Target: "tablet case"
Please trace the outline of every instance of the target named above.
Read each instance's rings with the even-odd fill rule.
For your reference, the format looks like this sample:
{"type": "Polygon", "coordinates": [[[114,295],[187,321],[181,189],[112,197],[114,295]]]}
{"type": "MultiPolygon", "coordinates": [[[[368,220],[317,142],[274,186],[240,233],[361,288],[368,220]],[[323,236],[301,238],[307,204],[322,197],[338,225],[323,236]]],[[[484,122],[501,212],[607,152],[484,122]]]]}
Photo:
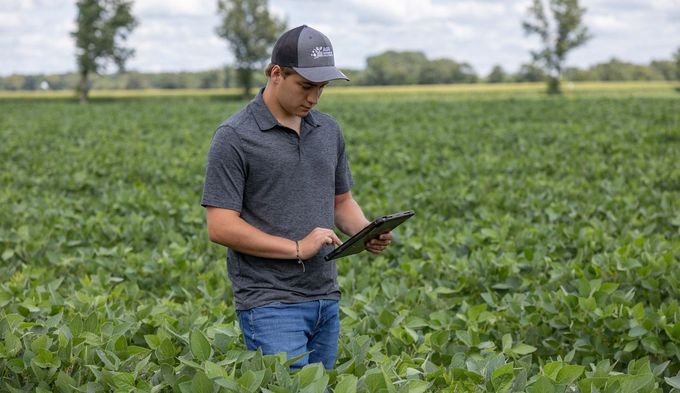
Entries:
{"type": "Polygon", "coordinates": [[[410,210],[380,217],[376,219],[360,231],[324,257],[326,261],[355,254],[365,250],[365,243],[377,236],[393,229],[414,215],[415,213],[410,210]]]}

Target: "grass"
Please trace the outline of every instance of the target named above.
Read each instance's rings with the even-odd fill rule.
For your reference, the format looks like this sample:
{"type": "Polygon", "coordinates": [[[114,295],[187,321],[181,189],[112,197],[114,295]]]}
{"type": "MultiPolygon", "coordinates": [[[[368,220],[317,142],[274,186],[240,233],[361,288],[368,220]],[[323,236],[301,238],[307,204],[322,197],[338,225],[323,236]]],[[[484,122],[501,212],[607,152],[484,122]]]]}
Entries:
{"type": "MultiPolygon", "coordinates": [[[[326,91],[326,95],[376,95],[449,94],[458,95],[463,93],[487,95],[492,94],[501,95],[511,93],[541,95],[545,90],[545,83],[463,84],[437,85],[381,86],[343,86],[341,82],[334,82],[333,86],[326,91]]],[[[673,96],[680,88],[680,82],[565,82],[562,87],[566,96],[589,94],[630,94],[634,95],[647,94],[673,96]]],[[[237,88],[223,88],[219,89],[156,89],[134,90],[91,90],[91,98],[122,98],[155,97],[212,96],[221,96],[238,98],[242,91],[237,88]]],[[[14,98],[29,99],[78,99],[73,91],[63,91],[0,91],[0,99],[10,99],[14,98]]],[[[257,91],[256,87],[253,92],[257,91]]]]}
{"type": "Polygon", "coordinates": [[[200,200],[207,149],[216,126],[247,102],[230,95],[238,92],[131,92],[145,95],[100,96],[84,107],[73,98],[35,95],[0,99],[0,235],[0,291],[0,391],[115,390],[207,391],[236,384],[247,390],[295,391],[293,385],[320,392],[328,385],[336,392],[421,391],[464,392],[543,391],[663,392],[679,386],[680,360],[680,175],[680,97],[670,84],[579,85],[564,97],[546,97],[540,85],[483,85],[328,89],[319,106],[342,124],[356,185],[352,192],[370,217],[407,209],[416,210],[416,217],[395,231],[396,243],[381,257],[365,253],[338,261],[339,281],[343,294],[340,350],[336,370],[328,372],[311,367],[302,373],[287,373],[282,359],[244,351],[225,269],[225,249],[208,242],[200,200]]]}

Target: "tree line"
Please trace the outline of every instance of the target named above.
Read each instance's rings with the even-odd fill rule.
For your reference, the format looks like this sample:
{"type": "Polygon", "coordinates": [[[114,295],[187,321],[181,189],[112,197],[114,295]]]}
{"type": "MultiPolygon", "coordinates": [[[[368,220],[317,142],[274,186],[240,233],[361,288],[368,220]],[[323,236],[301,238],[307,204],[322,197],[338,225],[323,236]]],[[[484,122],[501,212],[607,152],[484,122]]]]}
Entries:
{"type": "MultiPolygon", "coordinates": [[[[271,46],[286,29],[286,21],[277,18],[268,11],[268,0],[217,0],[217,11],[221,21],[215,29],[216,34],[227,41],[235,59],[234,64],[221,70],[209,70],[201,72],[155,73],[125,72],[125,64],[134,54],[134,49],[125,47],[126,40],[139,23],[132,14],[132,0],[77,0],[76,29],[71,34],[75,40],[77,73],[54,75],[14,75],[0,79],[0,90],[76,89],[82,102],[86,102],[90,88],[112,89],[244,87],[244,95],[250,95],[251,86],[263,84],[265,80],[261,70],[267,63],[271,46]],[[106,73],[113,64],[119,69],[115,74],[106,73]]],[[[648,65],[636,65],[616,59],[583,70],[565,67],[567,54],[572,50],[587,43],[592,37],[583,21],[586,9],[580,6],[578,0],[533,0],[522,23],[522,27],[527,35],[538,35],[542,46],[531,53],[531,61],[523,65],[514,73],[509,73],[500,65],[495,65],[487,76],[479,76],[470,64],[445,58],[429,60],[421,51],[389,51],[369,57],[365,69],[344,71],[351,79],[350,85],[396,85],[421,84],[526,82],[547,81],[548,93],[559,93],[561,79],[578,81],[591,80],[619,81],[624,80],[680,80],[680,47],[672,60],[654,61],[648,65]]]]}
{"type": "MultiPolygon", "coordinates": [[[[496,64],[488,74],[480,75],[467,62],[460,62],[450,59],[427,59],[422,52],[402,52],[388,51],[367,59],[367,67],[363,69],[343,69],[344,73],[350,77],[351,82],[344,82],[337,86],[358,86],[465,83],[502,83],[543,82],[547,78],[542,68],[535,64],[527,63],[512,71],[496,64]]],[[[93,88],[98,90],[139,89],[205,89],[242,87],[238,78],[238,70],[233,67],[193,72],[172,72],[146,73],[131,71],[120,73],[94,75],[91,81],[93,88]]],[[[629,63],[615,58],[586,68],[567,67],[562,71],[562,80],[570,81],[680,81],[680,49],[672,60],[655,60],[646,65],[629,63]]],[[[78,73],[55,74],[13,75],[0,78],[0,90],[72,90],[77,88],[80,78],[78,73]]],[[[256,71],[252,73],[252,86],[263,86],[266,81],[264,74],[256,71]]]]}

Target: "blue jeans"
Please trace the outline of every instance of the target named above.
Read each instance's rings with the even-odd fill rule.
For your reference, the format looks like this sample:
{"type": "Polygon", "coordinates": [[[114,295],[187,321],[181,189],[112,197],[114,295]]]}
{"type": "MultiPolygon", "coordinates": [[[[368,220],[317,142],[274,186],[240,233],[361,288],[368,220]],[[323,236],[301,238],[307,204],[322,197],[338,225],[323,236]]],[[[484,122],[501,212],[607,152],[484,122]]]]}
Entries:
{"type": "Polygon", "coordinates": [[[307,302],[291,304],[275,303],[247,310],[238,311],[239,324],[244,335],[246,347],[250,350],[261,348],[264,355],[286,352],[288,359],[307,352],[312,352],[290,365],[292,369],[301,368],[308,364],[321,362],[326,369],[332,369],[337,355],[339,331],[339,309],[338,302],[334,300],[316,300],[307,302]]]}

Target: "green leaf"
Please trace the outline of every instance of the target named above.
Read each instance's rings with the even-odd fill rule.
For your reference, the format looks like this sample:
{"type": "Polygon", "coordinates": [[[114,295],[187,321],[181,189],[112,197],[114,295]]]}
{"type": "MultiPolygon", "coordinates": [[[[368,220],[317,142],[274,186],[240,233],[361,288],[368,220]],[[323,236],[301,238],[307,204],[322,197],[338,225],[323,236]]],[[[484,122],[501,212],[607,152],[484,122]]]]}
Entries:
{"type": "Polygon", "coordinates": [[[543,367],[543,373],[552,380],[555,381],[559,372],[563,366],[563,362],[548,362],[550,363],[546,363],[543,367]]]}
{"type": "Polygon", "coordinates": [[[191,381],[191,391],[194,393],[213,393],[213,383],[203,372],[199,370],[195,374],[191,381]]]}
{"type": "Polygon", "coordinates": [[[431,383],[425,381],[419,380],[408,380],[399,391],[400,393],[404,392],[405,393],[423,393],[428,392],[431,385],[431,383]]]}
{"type": "Polygon", "coordinates": [[[647,333],[647,330],[644,328],[640,326],[636,326],[636,327],[631,328],[628,334],[631,337],[635,338],[643,336],[647,333]]]}
{"type": "Polygon", "coordinates": [[[1,258],[5,261],[7,261],[14,256],[14,250],[12,249],[6,249],[2,254],[1,258]]]}
{"type": "Polygon", "coordinates": [[[637,392],[641,389],[647,385],[653,384],[654,378],[652,374],[630,375],[626,376],[621,379],[621,393],[633,393],[637,392]]]}
{"type": "Polygon", "coordinates": [[[61,361],[55,354],[51,352],[46,350],[41,349],[37,352],[36,356],[31,359],[31,363],[41,368],[58,367],[61,365],[61,361]]]}
{"type": "Polygon", "coordinates": [[[300,388],[305,388],[313,382],[318,380],[324,375],[324,371],[323,367],[321,363],[314,363],[306,365],[303,369],[299,371],[298,375],[300,379],[299,380],[299,384],[300,388]]]}
{"type": "Polygon", "coordinates": [[[161,343],[161,342],[160,338],[156,335],[145,335],[144,338],[149,348],[154,350],[160,347],[161,343]]]}
{"type": "Polygon", "coordinates": [[[211,347],[207,339],[204,335],[200,330],[192,330],[190,337],[190,341],[191,351],[194,356],[194,358],[200,361],[204,361],[210,358],[211,354],[211,347]]]}
{"type": "Polygon", "coordinates": [[[55,381],[55,384],[60,391],[65,392],[69,392],[73,391],[77,384],[77,382],[71,376],[67,374],[60,370],[55,381]]]}
{"type": "Polygon", "coordinates": [[[228,378],[228,374],[226,370],[220,366],[210,361],[206,361],[204,364],[205,373],[208,378],[213,379],[219,377],[228,378]]]}
{"type": "Polygon", "coordinates": [[[13,357],[19,353],[23,348],[23,346],[20,339],[10,333],[5,333],[5,355],[9,358],[13,357]]]}
{"type": "Polygon", "coordinates": [[[383,390],[387,390],[388,384],[383,373],[381,369],[375,368],[367,371],[363,378],[364,378],[364,383],[366,387],[369,392],[379,392],[383,390]]]}
{"type": "Polygon", "coordinates": [[[511,351],[516,354],[522,355],[526,355],[534,352],[538,349],[537,348],[523,343],[519,343],[513,347],[511,351]]]}
{"type": "Polygon", "coordinates": [[[177,351],[170,339],[164,338],[166,339],[162,339],[160,346],[156,350],[156,355],[159,361],[164,362],[170,361],[175,358],[175,355],[177,351]]]}
{"type": "Polygon", "coordinates": [[[324,392],[328,384],[329,379],[329,375],[323,375],[322,377],[316,380],[309,384],[305,388],[300,389],[300,393],[313,393],[324,392]]]}
{"type": "Polygon", "coordinates": [[[339,381],[334,389],[334,393],[356,393],[357,389],[357,377],[353,375],[344,375],[339,377],[339,381]]]}
{"type": "Polygon", "coordinates": [[[502,338],[502,351],[505,352],[506,352],[511,349],[513,342],[512,336],[509,334],[505,334],[502,338]]]}
{"type": "Polygon", "coordinates": [[[623,349],[624,352],[632,352],[636,349],[637,349],[639,345],[639,341],[635,340],[627,343],[626,344],[623,349]]]}
{"type": "Polygon", "coordinates": [[[492,374],[491,379],[493,385],[496,390],[501,391],[505,389],[511,385],[514,377],[514,372],[512,363],[507,363],[495,369],[492,374]]]}
{"type": "Polygon", "coordinates": [[[112,371],[117,371],[118,369],[119,360],[115,356],[114,354],[108,351],[103,351],[99,349],[96,349],[95,352],[102,362],[104,363],[105,367],[112,371]]]}
{"type": "Polygon", "coordinates": [[[583,373],[586,367],[575,365],[564,365],[557,374],[556,381],[559,384],[571,384],[575,382],[583,373]]]}
{"type": "Polygon", "coordinates": [[[508,363],[494,370],[493,374],[491,376],[491,382],[496,392],[504,392],[509,391],[512,386],[514,378],[514,374],[512,364],[508,363]]]}
{"type": "Polygon", "coordinates": [[[680,375],[677,375],[673,377],[665,377],[664,379],[667,384],[676,389],[680,389],[680,375]]]}
{"type": "Polygon", "coordinates": [[[134,374],[135,380],[139,375],[140,373],[144,371],[147,366],[148,365],[151,358],[151,354],[149,354],[143,359],[137,363],[136,362],[134,370],[134,374]]]}
{"type": "Polygon", "coordinates": [[[115,387],[123,390],[128,391],[134,388],[134,378],[132,374],[123,372],[113,373],[112,382],[115,387]]]}
{"type": "Polygon", "coordinates": [[[37,353],[41,350],[48,350],[49,348],[48,338],[47,335],[41,335],[35,338],[34,338],[32,342],[31,343],[31,349],[32,351],[37,353]]]}
{"type": "Polygon", "coordinates": [[[212,382],[220,386],[228,389],[228,390],[237,392],[241,390],[238,383],[231,377],[221,377],[214,380],[212,382]]]}
{"type": "Polygon", "coordinates": [[[266,370],[262,370],[256,371],[249,370],[243,374],[237,381],[238,384],[249,392],[254,392],[259,389],[263,381],[266,370]]]}
{"type": "MultiPolygon", "coordinates": [[[[285,367],[289,367],[290,366],[297,361],[305,357],[311,353],[311,351],[309,351],[296,356],[292,357],[291,358],[286,360],[283,364],[285,367]]],[[[285,356],[285,353],[280,353],[284,356],[285,356]]]]}
{"type": "Polygon", "coordinates": [[[555,393],[555,386],[553,382],[547,377],[542,375],[537,378],[535,382],[526,389],[527,393],[555,393]]]}

